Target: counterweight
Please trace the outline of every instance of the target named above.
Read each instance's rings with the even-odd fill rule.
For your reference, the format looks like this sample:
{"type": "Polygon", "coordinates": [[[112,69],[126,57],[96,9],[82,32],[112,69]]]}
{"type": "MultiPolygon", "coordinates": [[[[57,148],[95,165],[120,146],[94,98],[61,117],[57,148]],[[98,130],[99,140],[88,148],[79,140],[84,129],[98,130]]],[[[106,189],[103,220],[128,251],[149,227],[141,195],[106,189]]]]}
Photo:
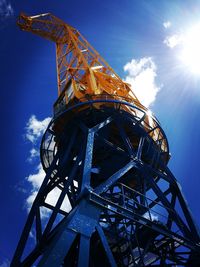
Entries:
{"type": "Polygon", "coordinates": [[[17,23],[22,30],[29,31],[56,43],[56,55],[58,90],[58,98],[54,104],[54,115],[43,137],[41,145],[41,160],[46,176],[33,204],[12,261],[11,267],[26,266],[50,267],[71,266],[85,267],[120,266],[198,266],[200,262],[200,237],[177,181],[167,166],[170,157],[168,143],[166,136],[155,116],[140,103],[129,84],[125,83],[77,30],[49,13],[35,16],[28,16],[21,14],[17,23]],[[56,196],[55,203],[49,203],[48,198],[52,195],[56,196]],[[34,236],[35,244],[33,240],[30,236],[34,236]]]}

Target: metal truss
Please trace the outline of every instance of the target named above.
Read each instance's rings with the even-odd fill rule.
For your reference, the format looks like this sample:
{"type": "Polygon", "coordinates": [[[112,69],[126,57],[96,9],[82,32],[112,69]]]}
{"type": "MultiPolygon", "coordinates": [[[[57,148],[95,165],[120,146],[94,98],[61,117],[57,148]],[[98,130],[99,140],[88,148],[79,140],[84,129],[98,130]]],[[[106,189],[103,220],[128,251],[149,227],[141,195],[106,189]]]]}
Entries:
{"type": "Polygon", "coordinates": [[[49,13],[32,16],[27,16],[24,14],[19,15],[18,23],[19,27],[23,30],[31,32],[56,43],[56,59],[57,69],[58,91],[59,95],[65,96],[67,104],[74,96],[79,99],[86,95],[106,93],[129,97],[138,102],[138,105],[142,106],[128,84],[123,81],[108,64],[90,44],[77,29],[74,28],[60,19],[49,13]],[[72,81],[73,87],[73,95],[66,93],[66,87],[70,81],[72,81]]]}
{"type": "Polygon", "coordinates": [[[18,24],[21,29],[41,36],[56,43],[56,59],[59,97],[54,105],[54,117],[43,137],[41,148],[41,160],[46,176],[33,204],[10,267],[27,267],[31,266],[46,267],[75,266],[81,267],[120,266],[200,266],[200,237],[177,181],[167,166],[170,157],[168,143],[165,134],[156,118],[140,103],[130,86],[121,79],[107,63],[77,30],[49,13],[33,16],[28,16],[21,14],[18,20],[18,24]]]}
{"type": "Polygon", "coordinates": [[[145,114],[136,107],[127,102],[110,100],[104,101],[90,99],[71,107],[53,119],[44,135],[41,146],[41,160],[46,173],[43,183],[34,202],[10,267],[33,266],[43,267],[74,266],[83,267],[119,266],[198,266],[200,261],[200,237],[177,181],[167,166],[168,158],[168,150],[163,150],[162,141],[166,143],[166,137],[158,122],[155,122],[157,126],[150,129],[146,126],[145,114]],[[156,140],[152,140],[152,132],[159,130],[160,134],[156,140]],[[54,204],[48,201],[50,195],[56,196],[54,204]],[[125,110],[132,107],[132,115],[125,110]]]}

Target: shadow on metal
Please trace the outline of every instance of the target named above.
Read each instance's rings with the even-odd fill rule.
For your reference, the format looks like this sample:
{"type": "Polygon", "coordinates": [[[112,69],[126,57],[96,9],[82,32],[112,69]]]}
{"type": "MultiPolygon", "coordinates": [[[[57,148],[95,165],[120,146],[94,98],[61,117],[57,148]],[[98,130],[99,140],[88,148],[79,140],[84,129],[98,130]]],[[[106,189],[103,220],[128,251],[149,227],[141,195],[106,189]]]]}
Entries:
{"type": "Polygon", "coordinates": [[[27,266],[49,267],[68,266],[161,266],[197,266],[200,261],[200,240],[198,232],[182,194],[179,185],[167,166],[169,158],[169,151],[166,137],[158,121],[144,110],[126,101],[117,99],[90,96],[90,99],[75,104],[62,112],[55,112],[55,117],[49,125],[44,135],[41,145],[41,161],[46,172],[46,176],[35,200],[29,215],[10,267],[27,266]],[[54,195],[55,200],[53,204],[48,202],[48,196],[54,195]],[[35,240],[34,246],[30,247],[35,240]]]}

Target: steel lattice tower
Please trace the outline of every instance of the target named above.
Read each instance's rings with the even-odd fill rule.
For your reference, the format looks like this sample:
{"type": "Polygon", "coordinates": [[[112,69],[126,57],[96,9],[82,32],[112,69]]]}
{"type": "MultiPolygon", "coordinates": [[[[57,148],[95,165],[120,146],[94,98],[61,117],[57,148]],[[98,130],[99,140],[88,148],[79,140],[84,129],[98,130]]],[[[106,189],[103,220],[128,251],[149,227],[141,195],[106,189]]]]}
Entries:
{"type": "Polygon", "coordinates": [[[41,145],[41,160],[46,176],[33,204],[12,261],[11,267],[27,266],[49,267],[72,266],[88,266],[92,267],[111,266],[200,266],[200,237],[177,181],[166,165],[170,159],[167,138],[159,123],[152,113],[142,105],[132,91],[129,85],[122,81],[119,77],[77,30],[50,14],[45,14],[29,17],[23,14],[19,16],[18,24],[21,29],[32,32],[55,42],[56,46],[58,85],[59,96],[54,105],[54,115],[43,137],[41,145]],[[57,191],[57,198],[54,206],[48,203],[48,196],[57,191]],[[31,247],[30,235],[35,237],[35,245],[31,247]]]}

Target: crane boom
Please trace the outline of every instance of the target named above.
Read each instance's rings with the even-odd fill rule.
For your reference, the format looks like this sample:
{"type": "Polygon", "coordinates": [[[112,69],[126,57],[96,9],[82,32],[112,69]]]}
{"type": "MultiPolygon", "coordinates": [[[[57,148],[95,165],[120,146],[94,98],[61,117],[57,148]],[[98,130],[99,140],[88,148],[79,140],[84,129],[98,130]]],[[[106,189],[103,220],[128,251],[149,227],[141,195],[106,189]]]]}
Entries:
{"type": "Polygon", "coordinates": [[[56,54],[58,89],[59,96],[62,94],[66,94],[66,101],[69,102],[74,97],[80,99],[86,95],[96,95],[105,94],[130,98],[133,102],[137,102],[141,106],[142,106],[129,85],[122,80],[99,54],[78,31],[78,30],[67,24],[58,18],[49,13],[33,16],[27,16],[21,13],[18,20],[19,27],[23,30],[31,32],[52,41],[56,43],[56,54]],[[73,92],[69,97],[69,93],[66,92],[69,82],[73,84],[73,92]]]}
{"type": "Polygon", "coordinates": [[[140,103],[132,91],[129,85],[124,82],[77,30],[50,14],[44,14],[30,17],[22,14],[19,18],[18,23],[21,29],[37,34],[56,43],[57,66],[59,95],[54,105],[54,114],[42,138],[40,150],[41,164],[46,174],[35,198],[11,263],[10,267],[61,267],[121,266],[125,267],[136,266],[181,266],[198,266],[200,261],[200,239],[199,235],[177,181],[167,166],[170,157],[167,137],[154,115],[140,103]]]}
{"type": "MultiPolygon", "coordinates": [[[[127,106],[123,106],[124,110],[138,117],[139,110],[145,113],[144,122],[146,131],[149,132],[150,137],[155,141],[158,137],[162,140],[164,139],[162,134],[157,126],[158,122],[151,115],[147,108],[145,108],[135,95],[130,85],[123,81],[114,71],[109,65],[79,32],[78,30],[64,22],[60,19],[49,13],[32,16],[28,16],[22,13],[21,13],[18,19],[17,24],[21,29],[35,34],[54,42],[56,46],[57,82],[58,82],[58,98],[54,105],[54,115],[55,115],[65,110],[67,106],[71,106],[78,102],[84,102],[89,98],[94,100],[97,99],[111,99],[129,102],[137,107],[138,111],[136,111],[127,106]]],[[[168,145],[164,140],[160,149],[164,151],[168,150],[168,145]]],[[[98,109],[98,104],[95,105],[98,109]]]]}

